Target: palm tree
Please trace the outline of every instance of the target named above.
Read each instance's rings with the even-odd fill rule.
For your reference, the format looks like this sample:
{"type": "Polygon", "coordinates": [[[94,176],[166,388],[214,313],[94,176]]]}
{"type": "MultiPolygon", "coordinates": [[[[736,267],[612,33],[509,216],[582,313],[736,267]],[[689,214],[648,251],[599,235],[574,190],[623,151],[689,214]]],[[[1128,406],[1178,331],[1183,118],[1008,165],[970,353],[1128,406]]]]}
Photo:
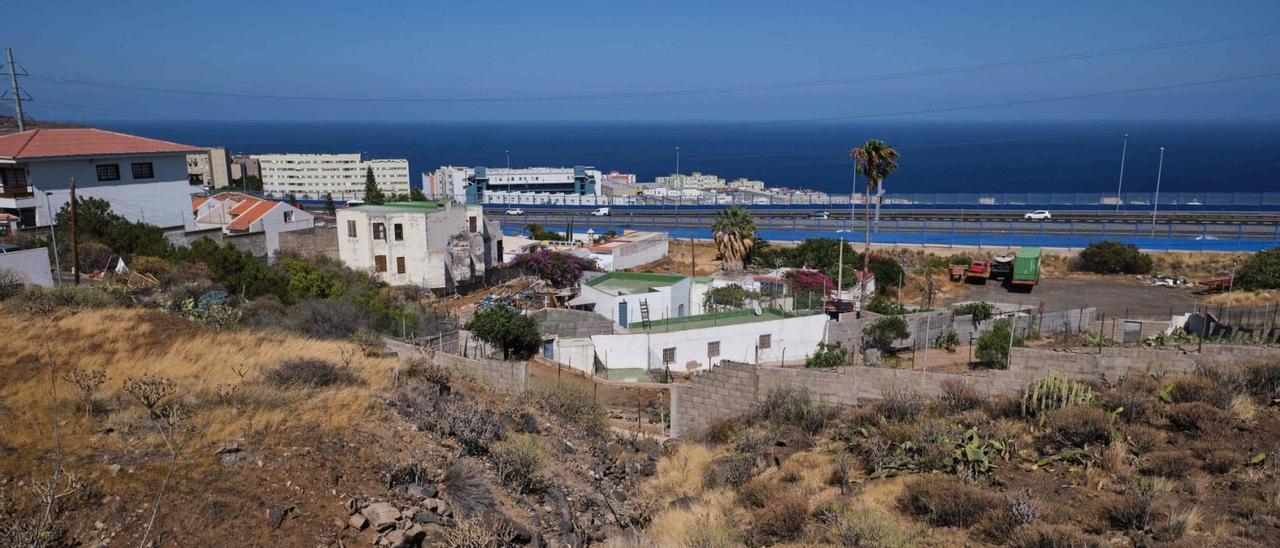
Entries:
{"type": "Polygon", "coordinates": [[[850,155],[855,162],[855,181],[857,173],[864,174],[867,179],[865,200],[866,224],[862,276],[863,281],[860,285],[859,308],[865,300],[866,281],[869,271],[871,214],[870,209],[870,201],[872,192],[880,187],[888,176],[897,168],[898,152],[880,140],[871,139],[863,145],[852,149],[850,155]]]}
{"type": "Polygon", "coordinates": [[[713,222],[712,227],[714,240],[720,253],[723,258],[725,269],[731,271],[738,271],[742,269],[744,258],[753,246],[756,233],[756,227],[753,218],[749,212],[741,207],[735,206],[720,211],[713,222]]]}

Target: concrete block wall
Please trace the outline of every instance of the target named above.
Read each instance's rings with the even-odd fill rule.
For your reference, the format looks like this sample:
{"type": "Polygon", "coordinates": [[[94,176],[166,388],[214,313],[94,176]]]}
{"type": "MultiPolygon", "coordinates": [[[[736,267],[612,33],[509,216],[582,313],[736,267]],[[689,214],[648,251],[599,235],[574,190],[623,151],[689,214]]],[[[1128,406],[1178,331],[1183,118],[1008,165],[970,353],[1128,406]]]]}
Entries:
{"type": "Polygon", "coordinates": [[[303,256],[324,256],[338,261],[338,238],[336,225],[329,225],[279,233],[279,242],[280,250],[297,253],[303,256]]]}
{"type": "Polygon", "coordinates": [[[701,433],[716,419],[742,416],[748,413],[757,400],[757,366],[725,361],[714,369],[695,376],[689,384],[672,386],[671,415],[671,432],[673,437],[692,437],[701,433]]]}
{"type": "Polygon", "coordinates": [[[524,362],[514,362],[497,360],[466,358],[456,355],[439,352],[434,355],[437,363],[457,370],[477,382],[497,391],[523,395],[528,385],[528,364],[524,362]]]}

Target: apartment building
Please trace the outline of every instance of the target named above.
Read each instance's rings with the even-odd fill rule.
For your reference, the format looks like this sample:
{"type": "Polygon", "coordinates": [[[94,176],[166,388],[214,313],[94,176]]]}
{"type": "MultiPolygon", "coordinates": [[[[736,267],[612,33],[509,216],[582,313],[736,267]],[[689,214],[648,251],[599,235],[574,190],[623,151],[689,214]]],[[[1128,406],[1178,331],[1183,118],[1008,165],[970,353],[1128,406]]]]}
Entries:
{"type": "Polygon", "coordinates": [[[0,212],[18,216],[22,227],[47,226],[60,208],[69,201],[69,182],[75,178],[78,198],[94,197],[108,201],[114,212],[130,220],[167,228],[192,226],[191,211],[191,195],[200,189],[189,184],[186,155],[206,152],[203,148],[92,128],[42,128],[0,136],[0,212]]]}
{"type": "Polygon", "coordinates": [[[511,196],[545,194],[565,194],[599,196],[601,191],[600,184],[602,176],[600,171],[586,166],[562,167],[498,168],[443,166],[433,172],[422,173],[424,192],[427,196],[444,197],[468,203],[484,203],[487,196],[499,198],[504,204],[511,196]]]}
{"type": "Polygon", "coordinates": [[[261,178],[261,170],[259,161],[255,158],[248,156],[233,156],[231,166],[231,177],[233,181],[238,181],[247,176],[261,178]]]}
{"type": "Polygon", "coordinates": [[[464,206],[442,201],[438,202],[400,202],[381,205],[363,205],[340,209],[337,215],[339,238],[339,257],[347,266],[370,272],[388,284],[397,285],[414,285],[437,290],[449,290],[483,281],[486,273],[502,261],[502,235],[499,223],[486,221],[482,207],[477,205],[464,206]]]}
{"type": "Polygon", "coordinates": [[[260,167],[264,193],[280,198],[292,194],[300,199],[323,199],[327,193],[337,200],[363,200],[367,169],[372,168],[377,187],[385,194],[410,194],[409,166],[407,159],[363,159],[359,153],[343,154],[269,154],[253,155],[260,167]]]}
{"type": "Polygon", "coordinates": [[[232,162],[226,147],[212,147],[201,153],[191,154],[187,156],[188,173],[191,184],[207,186],[216,189],[223,188],[229,186],[232,180],[232,162]]]}

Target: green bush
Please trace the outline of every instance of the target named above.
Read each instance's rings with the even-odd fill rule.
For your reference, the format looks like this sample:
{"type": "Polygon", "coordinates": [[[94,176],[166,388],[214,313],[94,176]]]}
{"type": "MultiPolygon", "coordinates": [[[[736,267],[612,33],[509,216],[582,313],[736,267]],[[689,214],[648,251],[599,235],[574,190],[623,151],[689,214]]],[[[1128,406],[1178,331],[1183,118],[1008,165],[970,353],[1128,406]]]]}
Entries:
{"type": "Polygon", "coordinates": [[[1085,271],[1101,274],[1146,274],[1152,270],[1153,264],[1151,257],[1141,252],[1135,245],[1109,241],[1102,241],[1089,244],[1079,255],[1080,268],[1085,271]]]}
{"type": "Polygon", "coordinates": [[[1009,351],[1012,346],[1024,346],[1024,340],[1017,336],[1012,336],[1013,324],[1011,319],[1006,318],[997,321],[991,330],[980,336],[976,342],[974,353],[977,360],[993,368],[1005,368],[1008,362],[1009,351]]]}
{"type": "Polygon", "coordinates": [[[496,466],[501,483],[514,486],[518,493],[535,492],[545,483],[540,473],[547,457],[545,452],[533,437],[527,434],[518,434],[493,444],[490,449],[490,455],[496,466]]]}
{"type": "Polygon", "coordinates": [[[704,295],[703,303],[705,309],[713,312],[734,309],[740,309],[746,306],[748,301],[758,301],[761,297],[759,292],[748,290],[737,284],[730,284],[725,286],[712,288],[704,295]]]}
{"type": "Polygon", "coordinates": [[[513,307],[501,304],[493,304],[480,307],[466,325],[466,329],[470,331],[480,340],[502,350],[504,359],[526,359],[536,353],[542,343],[542,339],[533,320],[513,307]]]}
{"type": "Polygon", "coordinates": [[[1236,271],[1235,286],[1242,289],[1255,290],[1280,288],[1280,247],[1256,252],[1246,259],[1236,271]]]}
{"type": "Polygon", "coordinates": [[[899,316],[887,316],[879,319],[863,328],[864,345],[869,348],[875,348],[888,355],[893,355],[896,351],[894,344],[898,340],[904,339],[910,336],[909,328],[907,322],[899,316]]]}
{"type": "Polygon", "coordinates": [[[971,316],[971,321],[975,324],[983,322],[992,318],[996,310],[995,306],[991,303],[979,301],[961,304],[953,307],[953,313],[957,316],[971,316]]]}
{"type": "Polygon", "coordinates": [[[805,366],[808,368],[823,368],[836,367],[848,364],[849,360],[848,351],[839,342],[831,343],[820,342],[817,351],[806,360],[805,366]]]}

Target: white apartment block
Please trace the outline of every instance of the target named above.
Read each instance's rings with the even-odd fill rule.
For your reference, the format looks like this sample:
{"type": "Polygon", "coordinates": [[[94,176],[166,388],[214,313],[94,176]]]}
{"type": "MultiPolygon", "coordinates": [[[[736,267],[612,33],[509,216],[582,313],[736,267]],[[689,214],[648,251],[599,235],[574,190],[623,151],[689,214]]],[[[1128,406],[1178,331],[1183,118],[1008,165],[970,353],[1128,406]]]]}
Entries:
{"type": "Polygon", "coordinates": [[[656,177],[655,182],[657,186],[675,189],[715,189],[730,188],[742,190],[751,190],[762,191],[765,186],[763,181],[740,178],[728,182],[724,179],[714,175],[695,172],[687,175],[678,173],[667,176],[656,177]]]}
{"type": "Polygon", "coordinates": [[[597,196],[601,194],[601,171],[583,166],[559,167],[500,168],[443,166],[432,172],[422,172],[424,192],[428,197],[446,197],[460,202],[483,203],[487,196],[508,196],[537,194],[570,194],[582,196],[597,196]]]}
{"type": "Polygon", "coordinates": [[[384,194],[410,194],[409,166],[407,159],[363,159],[359,153],[340,154],[264,154],[252,156],[259,161],[264,193],[281,198],[291,193],[300,199],[323,199],[327,193],[337,200],[363,200],[367,168],[372,168],[376,183],[384,194]]]}
{"type": "Polygon", "coordinates": [[[338,210],[337,216],[339,248],[339,257],[346,266],[369,272],[390,285],[415,285],[431,289],[449,290],[484,280],[485,272],[502,262],[500,225],[496,222],[486,222],[481,205],[462,206],[447,202],[400,202],[383,205],[362,205],[338,210]]]}

